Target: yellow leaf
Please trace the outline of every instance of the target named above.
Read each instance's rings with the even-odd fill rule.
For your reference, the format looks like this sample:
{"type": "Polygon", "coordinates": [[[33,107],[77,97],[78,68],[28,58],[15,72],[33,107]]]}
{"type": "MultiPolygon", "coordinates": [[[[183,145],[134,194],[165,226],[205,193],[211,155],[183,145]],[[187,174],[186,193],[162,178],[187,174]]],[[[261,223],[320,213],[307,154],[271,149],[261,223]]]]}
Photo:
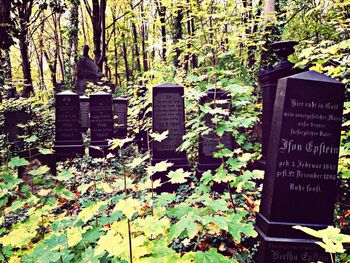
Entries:
{"type": "Polygon", "coordinates": [[[75,227],[73,228],[67,229],[67,233],[68,247],[70,247],[74,246],[79,243],[82,239],[81,227],[75,227]]]}
{"type": "Polygon", "coordinates": [[[136,199],[130,197],[125,200],[120,200],[116,205],[114,209],[114,211],[118,210],[122,212],[128,219],[131,219],[134,213],[139,211],[140,207],[141,207],[141,203],[136,199]]]}

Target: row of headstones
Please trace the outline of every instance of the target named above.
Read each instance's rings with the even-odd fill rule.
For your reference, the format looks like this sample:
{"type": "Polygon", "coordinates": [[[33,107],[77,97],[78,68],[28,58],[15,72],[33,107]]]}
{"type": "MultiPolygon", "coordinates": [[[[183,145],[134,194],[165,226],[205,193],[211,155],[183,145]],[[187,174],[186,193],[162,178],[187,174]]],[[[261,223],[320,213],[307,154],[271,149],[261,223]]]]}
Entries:
{"type": "MultiPolygon", "coordinates": [[[[89,150],[89,155],[93,157],[103,157],[108,150],[108,144],[107,140],[114,137],[121,138],[125,137],[127,133],[127,99],[120,98],[112,100],[111,93],[101,92],[90,95],[90,98],[84,96],[80,96],[70,91],[65,91],[56,95],[56,135],[55,148],[57,160],[60,160],[71,157],[80,156],[84,154],[81,131],[86,131],[89,127],[91,131],[91,146],[89,150]],[[113,111],[117,117],[115,122],[117,126],[117,130],[113,133],[113,111]],[[98,147],[103,151],[95,148],[98,147]]],[[[152,163],[156,163],[163,160],[168,160],[174,163],[174,167],[188,168],[186,156],[185,152],[177,152],[176,149],[182,144],[182,138],[185,134],[184,97],[183,99],[184,92],[183,87],[168,83],[153,87],[153,111],[152,119],[154,132],[158,132],[169,131],[168,137],[164,141],[152,143],[152,163]]],[[[214,169],[220,165],[220,160],[213,158],[213,152],[217,151],[218,138],[213,132],[206,135],[200,136],[199,155],[199,170],[204,171],[210,169],[214,169]]],[[[228,99],[227,93],[221,90],[210,90],[205,97],[202,98],[200,104],[203,105],[216,99],[228,99]]],[[[223,138],[222,142],[227,147],[232,149],[233,140],[230,134],[226,133],[223,138]]],[[[211,125],[210,116],[206,115],[204,119],[207,125],[211,125]]],[[[230,108],[229,102],[220,106],[230,108]]]]}
{"type": "Polygon", "coordinates": [[[315,239],[292,227],[298,225],[317,229],[323,229],[333,224],[333,217],[337,192],[336,188],[342,114],[345,88],[343,84],[322,74],[312,71],[298,70],[286,59],[293,51],[293,47],[297,42],[277,42],[273,47],[282,57],[281,62],[273,68],[261,72],[260,79],[260,84],[263,90],[263,138],[262,143],[265,174],[260,209],[256,219],[256,228],[261,242],[255,261],[259,263],[268,262],[331,262],[330,256],[322,248],[315,244],[315,239]]]}
{"type": "Polygon", "coordinates": [[[55,147],[56,156],[57,160],[62,160],[70,157],[83,156],[85,151],[82,139],[82,132],[85,132],[90,127],[91,139],[89,153],[90,157],[103,157],[108,151],[108,140],[114,138],[122,138],[126,137],[127,129],[127,99],[123,98],[116,98],[112,99],[111,93],[101,91],[90,95],[90,97],[84,96],[79,96],[75,93],[71,91],[65,91],[55,95],[56,103],[56,119],[55,124],[56,128],[55,147]]]}

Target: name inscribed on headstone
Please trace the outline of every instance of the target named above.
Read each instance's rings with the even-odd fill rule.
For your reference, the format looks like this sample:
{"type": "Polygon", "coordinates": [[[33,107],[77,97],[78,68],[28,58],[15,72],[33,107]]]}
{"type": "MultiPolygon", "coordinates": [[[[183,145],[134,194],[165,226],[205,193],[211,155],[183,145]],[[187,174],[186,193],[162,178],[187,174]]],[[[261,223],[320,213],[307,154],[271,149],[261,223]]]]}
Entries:
{"type": "Polygon", "coordinates": [[[157,93],[154,98],[154,130],[158,132],[169,131],[168,137],[164,140],[160,142],[155,142],[155,146],[158,151],[175,151],[179,147],[182,142],[182,137],[184,134],[184,118],[183,111],[184,107],[183,100],[182,96],[178,93],[157,93]]]}

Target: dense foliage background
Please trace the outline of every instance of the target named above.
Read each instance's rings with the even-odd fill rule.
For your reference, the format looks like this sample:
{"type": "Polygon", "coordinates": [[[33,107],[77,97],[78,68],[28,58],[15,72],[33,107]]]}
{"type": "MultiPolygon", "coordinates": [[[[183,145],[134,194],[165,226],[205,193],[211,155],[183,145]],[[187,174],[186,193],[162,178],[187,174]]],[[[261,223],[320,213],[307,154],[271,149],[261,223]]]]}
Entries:
{"type": "MultiPolygon", "coordinates": [[[[259,69],[273,66],[279,60],[269,47],[273,41],[292,39],[299,41],[295,54],[289,58],[299,67],[307,67],[336,78],[346,84],[350,81],[350,30],[350,1],[309,0],[305,1],[195,0],[122,0],[118,1],[96,0],[49,0],[0,0],[0,93],[3,97],[0,107],[0,130],[4,131],[4,113],[22,110],[30,114],[32,119],[19,127],[22,135],[15,146],[3,131],[0,135],[0,261],[12,262],[172,262],[251,262],[256,246],[253,225],[259,202],[263,172],[254,168],[261,154],[260,143],[261,92],[258,85],[259,69]],[[117,86],[114,96],[126,96],[129,100],[129,134],[127,140],[112,140],[111,145],[116,151],[102,159],[79,158],[57,164],[58,175],[53,177],[48,167],[35,160],[35,149],[44,154],[51,154],[54,138],[54,88],[61,82],[64,89],[75,89],[77,60],[82,56],[82,46],[88,44],[91,49],[90,55],[104,74],[104,78],[117,86]],[[165,162],[152,166],[149,161],[150,151],[140,152],[135,141],[140,130],[147,131],[150,140],[163,140],[165,134],[151,134],[151,87],[169,81],[185,87],[186,133],[181,149],[186,151],[193,168],[197,166],[198,135],[213,131],[220,137],[227,131],[233,133],[235,144],[234,150],[221,148],[215,155],[223,164],[215,171],[206,173],[199,179],[191,172],[180,170],[167,174],[172,183],[183,183],[177,193],[155,193],[160,182],[149,179],[154,173],[166,170],[172,164],[165,162]],[[233,111],[218,109],[209,104],[200,106],[199,101],[206,90],[219,88],[229,92],[233,111]],[[202,119],[205,114],[211,114],[215,122],[215,127],[207,127],[202,119]],[[226,190],[222,193],[211,192],[211,185],[221,183],[226,190]],[[4,99],[11,88],[16,88],[18,95],[15,99],[4,99]],[[28,161],[18,156],[25,149],[31,156],[28,161]],[[139,85],[146,85],[146,96],[139,96],[139,85]]],[[[350,212],[349,191],[350,167],[350,113],[349,90],[347,87],[339,167],[339,192],[334,224],[349,234],[350,212]]],[[[341,262],[350,261],[349,255],[344,253],[336,258],[341,262]]],[[[89,93],[99,88],[91,84],[89,93]]]]}

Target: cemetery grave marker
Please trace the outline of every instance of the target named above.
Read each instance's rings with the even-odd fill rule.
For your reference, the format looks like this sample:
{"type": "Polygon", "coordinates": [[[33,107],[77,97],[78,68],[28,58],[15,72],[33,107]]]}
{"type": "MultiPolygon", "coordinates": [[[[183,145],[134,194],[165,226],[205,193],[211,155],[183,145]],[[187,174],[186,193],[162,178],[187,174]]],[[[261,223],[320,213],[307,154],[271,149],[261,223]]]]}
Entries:
{"type": "Polygon", "coordinates": [[[89,97],[85,96],[80,96],[80,108],[81,126],[81,130],[84,132],[88,131],[87,130],[90,126],[90,106],[89,97]]]}
{"type": "Polygon", "coordinates": [[[108,151],[108,139],[113,139],[113,122],[112,99],[112,94],[105,92],[101,91],[90,95],[90,120],[91,138],[91,142],[90,146],[89,151],[91,157],[96,157],[100,158],[105,156],[108,151]],[[102,149],[101,151],[93,147],[98,147],[102,149]]]}
{"type": "Polygon", "coordinates": [[[285,77],[302,72],[302,69],[294,68],[294,64],[288,61],[288,56],[294,53],[294,47],[299,42],[290,40],[291,41],[281,41],[273,43],[271,47],[274,51],[281,59],[275,67],[261,70],[259,76],[259,80],[260,86],[262,90],[263,102],[262,127],[262,159],[259,164],[263,170],[266,164],[266,159],[268,147],[270,130],[271,126],[274,103],[276,94],[277,84],[278,80],[285,77]]]}
{"type": "Polygon", "coordinates": [[[275,102],[270,136],[267,162],[260,208],[256,221],[256,228],[262,240],[256,262],[290,262],[285,258],[293,258],[295,262],[304,262],[317,261],[330,262],[329,256],[311,239],[302,232],[291,227],[295,225],[300,225],[318,229],[322,229],[333,224],[333,217],[336,194],[336,183],[344,93],[344,84],[312,70],[287,77],[279,80],[275,102]]]}
{"type": "Polygon", "coordinates": [[[115,137],[118,138],[125,138],[127,135],[127,117],[128,99],[124,98],[114,98],[113,101],[113,109],[114,119],[115,137]]]}
{"type": "Polygon", "coordinates": [[[80,114],[79,96],[75,93],[71,91],[65,91],[55,95],[56,103],[56,119],[55,124],[56,128],[55,147],[56,157],[58,161],[63,159],[75,157],[84,155],[84,149],[80,127],[80,114]]]}
{"type": "MultiPolygon", "coordinates": [[[[213,154],[219,150],[217,147],[219,144],[219,142],[225,145],[225,148],[232,150],[233,148],[233,141],[232,134],[226,132],[222,137],[220,142],[218,135],[211,131],[208,135],[199,135],[199,145],[198,166],[198,170],[200,174],[208,170],[214,170],[221,165],[221,158],[214,158],[213,154]]],[[[200,105],[203,105],[209,102],[216,100],[228,100],[229,97],[226,91],[220,90],[211,90],[207,91],[206,96],[201,98],[200,105]]],[[[204,118],[205,125],[210,127],[213,126],[211,119],[212,115],[206,114],[204,118]]],[[[230,109],[230,103],[221,104],[213,105],[215,107],[220,107],[224,109],[230,109]]]]}
{"type": "MultiPolygon", "coordinates": [[[[152,114],[153,128],[153,132],[161,133],[168,130],[168,137],[164,140],[160,142],[154,141],[152,143],[152,155],[151,162],[154,164],[164,160],[174,163],[170,170],[175,170],[179,168],[187,169],[189,168],[185,152],[179,152],[175,150],[182,144],[182,138],[185,133],[185,124],[184,101],[183,94],[184,96],[184,91],[183,87],[170,83],[166,83],[161,85],[153,87],[153,109],[152,114]]],[[[168,180],[164,173],[162,174],[155,174],[154,179],[160,178],[163,183],[168,180]]],[[[176,187],[166,183],[163,188],[168,191],[176,190],[176,187]]]]}

